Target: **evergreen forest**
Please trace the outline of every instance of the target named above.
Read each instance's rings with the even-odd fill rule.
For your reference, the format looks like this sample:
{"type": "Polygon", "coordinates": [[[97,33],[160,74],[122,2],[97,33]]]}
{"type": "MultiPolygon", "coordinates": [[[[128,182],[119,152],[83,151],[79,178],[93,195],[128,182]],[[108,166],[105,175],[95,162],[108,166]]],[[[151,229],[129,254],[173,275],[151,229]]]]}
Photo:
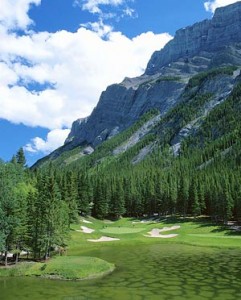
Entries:
{"type": "MultiPolygon", "coordinates": [[[[10,162],[0,162],[0,251],[5,253],[5,264],[9,263],[7,253],[11,250],[17,263],[20,251],[30,252],[35,260],[49,257],[52,251],[62,251],[67,244],[70,224],[78,221],[79,216],[91,215],[100,219],[118,219],[122,216],[134,217],[176,215],[184,217],[210,216],[213,222],[226,224],[230,220],[241,221],[241,128],[240,120],[241,112],[241,84],[237,83],[227,100],[217,106],[203,119],[198,129],[182,141],[178,155],[174,155],[171,149],[171,142],[176,133],[199,113],[199,109],[211,98],[209,94],[192,94],[192,101],[179,104],[166,114],[150,132],[134,146],[116,156],[112,155],[114,149],[129,137],[148,120],[157,114],[156,110],[149,111],[136,123],[125,131],[98,146],[93,154],[77,157],[82,145],[64,154],[53,161],[46,161],[40,168],[27,168],[22,147],[10,162]],[[133,158],[150,143],[156,144],[153,151],[138,163],[133,162],[133,158]]],[[[188,96],[189,89],[203,81],[203,76],[190,81],[186,91],[188,96]]]]}

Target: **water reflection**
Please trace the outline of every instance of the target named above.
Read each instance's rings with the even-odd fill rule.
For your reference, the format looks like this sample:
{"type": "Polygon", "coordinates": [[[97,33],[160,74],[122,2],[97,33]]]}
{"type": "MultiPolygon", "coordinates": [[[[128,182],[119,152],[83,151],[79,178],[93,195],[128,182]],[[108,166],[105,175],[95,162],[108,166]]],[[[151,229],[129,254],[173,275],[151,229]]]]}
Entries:
{"type": "Polygon", "coordinates": [[[200,299],[215,300],[232,300],[241,299],[241,275],[240,254],[238,250],[221,251],[216,249],[212,249],[170,244],[170,245],[161,244],[159,245],[147,245],[135,247],[102,247],[98,250],[92,252],[91,254],[114,263],[117,265],[117,270],[112,274],[100,280],[76,282],[53,281],[34,278],[13,278],[0,280],[0,284],[1,292],[0,299],[7,300],[31,300],[93,300],[99,299],[114,300],[156,300],[168,300],[172,299],[177,300],[189,299],[196,300],[200,299]]]}

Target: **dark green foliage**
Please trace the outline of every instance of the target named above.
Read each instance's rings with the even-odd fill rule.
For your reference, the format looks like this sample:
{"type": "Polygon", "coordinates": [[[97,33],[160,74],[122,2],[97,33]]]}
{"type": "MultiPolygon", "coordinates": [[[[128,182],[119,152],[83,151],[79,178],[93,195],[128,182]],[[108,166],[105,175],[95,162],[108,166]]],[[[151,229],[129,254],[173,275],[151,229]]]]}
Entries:
{"type": "MultiPolygon", "coordinates": [[[[17,153],[16,155],[16,160],[17,164],[18,164],[22,167],[24,167],[26,164],[26,160],[25,155],[23,149],[24,148],[20,148],[17,153]]],[[[12,159],[14,162],[15,158],[12,159]]]]}
{"type": "Polygon", "coordinates": [[[94,216],[100,219],[103,219],[108,216],[109,210],[108,200],[107,195],[106,186],[102,180],[97,180],[97,182],[94,190],[93,205],[93,216],[94,216]]]}
{"type": "Polygon", "coordinates": [[[175,76],[164,76],[159,78],[155,81],[158,83],[168,81],[180,81],[181,79],[181,77],[175,76]]]}
{"type": "Polygon", "coordinates": [[[69,224],[69,218],[70,210],[68,204],[62,199],[56,179],[51,172],[47,174],[40,174],[37,178],[36,190],[29,193],[28,202],[29,247],[32,249],[35,258],[39,258],[44,257],[45,259],[50,256],[50,250],[56,246],[62,246],[65,242],[66,237],[69,224]]]}
{"type": "Polygon", "coordinates": [[[125,208],[125,202],[124,191],[123,182],[119,181],[121,180],[116,180],[118,181],[114,182],[113,187],[112,197],[110,203],[110,214],[114,219],[118,219],[123,215],[124,215],[126,211],[125,208]]]}
{"type": "Polygon", "coordinates": [[[158,78],[159,79],[153,80],[153,79],[149,81],[147,81],[141,84],[140,86],[142,87],[149,86],[153,84],[153,85],[157,83],[166,82],[171,82],[175,81],[176,82],[181,81],[181,77],[177,76],[162,76],[158,78]]]}
{"type": "Polygon", "coordinates": [[[186,88],[187,90],[198,86],[200,87],[203,83],[205,81],[215,77],[219,75],[232,75],[235,70],[237,70],[237,67],[235,66],[229,66],[227,67],[219,68],[215,68],[198,74],[194,76],[190,79],[186,88]]]}
{"type": "MultiPolygon", "coordinates": [[[[27,193],[24,188],[23,183],[25,179],[25,175],[20,165],[10,163],[8,164],[0,163],[0,225],[1,239],[0,250],[5,252],[5,264],[7,264],[7,254],[10,249],[17,250],[22,246],[24,246],[24,240],[26,236],[26,217],[24,213],[26,208],[25,203],[27,193]]],[[[16,253],[19,251],[15,251],[16,253]]]]}
{"type": "Polygon", "coordinates": [[[7,255],[9,251],[13,253],[17,264],[19,253],[23,250],[29,250],[34,258],[47,258],[55,247],[64,245],[67,236],[69,220],[69,208],[66,203],[62,200],[57,181],[55,176],[51,168],[47,173],[37,174],[36,178],[24,168],[23,160],[21,164],[12,159],[12,163],[0,163],[0,251],[5,252],[5,264],[8,264],[7,255]]]}
{"type": "Polygon", "coordinates": [[[78,221],[78,207],[77,203],[78,191],[76,187],[77,187],[77,178],[75,173],[70,171],[68,172],[67,172],[64,178],[64,184],[66,191],[64,196],[63,199],[67,204],[68,205],[69,225],[70,227],[70,224],[78,221]]]}
{"type": "Polygon", "coordinates": [[[90,215],[91,213],[91,205],[93,198],[93,193],[90,182],[89,176],[79,173],[78,176],[78,181],[77,185],[78,193],[77,200],[78,210],[80,214],[85,215],[90,215]]]}

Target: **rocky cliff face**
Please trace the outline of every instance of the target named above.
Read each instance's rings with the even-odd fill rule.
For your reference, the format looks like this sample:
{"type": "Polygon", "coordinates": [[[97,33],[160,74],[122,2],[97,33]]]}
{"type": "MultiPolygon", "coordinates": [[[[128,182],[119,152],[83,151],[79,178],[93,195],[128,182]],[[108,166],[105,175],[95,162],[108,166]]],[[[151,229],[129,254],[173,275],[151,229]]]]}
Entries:
{"type": "Polygon", "coordinates": [[[127,78],[120,84],[115,84],[108,87],[106,91],[102,93],[99,103],[88,119],[75,121],[70,134],[66,141],[67,148],[73,148],[78,145],[85,144],[90,145],[94,147],[107,139],[129,127],[144,113],[152,108],[157,108],[160,112],[160,116],[164,115],[168,110],[176,105],[181,99],[180,95],[182,94],[188,81],[191,77],[199,72],[214,67],[225,65],[241,65],[241,2],[222,8],[217,9],[212,20],[206,20],[176,32],[175,38],[171,41],[160,51],[154,53],[147,67],[145,74],[139,77],[131,79],[127,78]]]}
{"type": "MultiPolygon", "coordinates": [[[[178,30],[176,33],[175,38],[166,45],[163,50],[155,52],[148,64],[145,74],[151,75],[162,71],[162,68],[180,59],[187,60],[197,55],[200,55],[211,59],[210,63],[211,65],[214,54],[218,54],[223,51],[225,54],[227,51],[227,47],[232,46],[241,41],[241,1],[234,4],[217,9],[212,19],[203,21],[183,29],[178,30]]],[[[223,61],[224,63],[229,61],[223,61]]]]}
{"type": "Polygon", "coordinates": [[[87,122],[83,122],[78,126],[76,122],[73,125],[73,127],[67,141],[72,143],[74,145],[78,145],[85,142],[86,143],[95,146],[133,124],[142,114],[153,108],[158,108],[163,115],[171,106],[177,102],[181,92],[186,84],[176,79],[168,81],[153,82],[142,84],[136,89],[125,84],[125,82],[119,85],[113,85],[108,87],[106,91],[102,93],[100,100],[87,122]]]}

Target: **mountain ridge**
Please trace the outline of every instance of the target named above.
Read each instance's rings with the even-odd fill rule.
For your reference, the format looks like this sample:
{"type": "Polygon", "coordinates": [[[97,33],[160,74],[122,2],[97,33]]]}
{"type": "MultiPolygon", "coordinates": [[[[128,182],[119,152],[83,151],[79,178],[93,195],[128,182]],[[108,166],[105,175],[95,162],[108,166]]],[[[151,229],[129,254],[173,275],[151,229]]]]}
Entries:
{"type": "Polygon", "coordinates": [[[175,36],[162,50],[154,52],[147,66],[145,74],[150,75],[161,72],[163,67],[181,58],[187,59],[199,54],[201,52],[206,52],[210,53],[219,51],[232,44],[241,41],[241,30],[240,32],[241,20],[240,12],[241,8],[241,2],[239,2],[223,7],[217,8],[211,20],[205,20],[194,24],[185,28],[177,30],[175,36]]]}
{"type": "Polygon", "coordinates": [[[175,36],[162,50],[155,52],[148,63],[146,71],[143,75],[136,78],[126,78],[121,84],[114,84],[110,86],[101,94],[99,102],[86,122],[78,124],[79,126],[74,125],[65,143],[71,143],[73,147],[86,143],[94,147],[133,124],[144,113],[153,108],[158,108],[163,116],[172,106],[178,103],[181,94],[189,78],[197,73],[217,66],[230,64],[235,65],[241,65],[241,51],[233,46],[233,43],[241,42],[241,5],[241,1],[232,5],[222,8],[217,9],[212,19],[203,21],[183,29],[178,30],[175,36]]]}
{"type": "MultiPolygon", "coordinates": [[[[35,167],[47,160],[54,160],[66,152],[76,148],[87,149],[81,154],[91,154],[101,144],[133,126],[143,115],[152,109],[157,109],[161,118],[165,118],[166,114],[181,103],[185,103],[185,97],[186,91],[195,80],[200,81],[191,88],[193,95],[197,94],[195,89],[199,89],[202,94],[212,93],[208,107],[209,111],[226,99],[234,86],[235,79],[240,73],[238,66],[241,66],[241,34],[236,34],[241,27],[241,1],[229,6],[217,9],[212,20],[205,20],[183,29],[178,30],[175,37],[161,50],[154,53],[149,62],[145,74],[135,78],[126,78],[119,84],[114,84],[110,86],[101,94],[100,99],[96,107],[88,118],[81,119],[74,121],[71,131],[63,146],[56,150],[47,157],[36,163],[35,167]],[[195,44],[195,50],[199,45],[203,45],[203,32],[209,28],[212,34],[206,35],[209,39],[227,25],[224,24],[229,24],[222,38],[218,34],[215,39],[214,52],[206,52],[201,46],[200,51],[191,53],[190,46],[187,56],[186,46],[181,47],[177,58],[172,61],[168,61],[169,53],[172,49],[175,57],[176,46],[181,42],[185,45],[188,41],[190,45],[195,44]],[[228,74],[222,73],[225,67],[231,67],[228,74]],[[228,34],[232,28],[233,35],[228,34]],[[199,35],[199,43],[195,42],[199,35]]],[[[181,137],[187,129],[185,124],[179,131],[179,139],[177,134],[170,142],[176,154],[180,150],[181,137]]],[[[188,133],[193,132],[192,127],[196,124],[195,120],[189,120],[192,125],[188,133]]],[[[200,118],[205,118],[205,110],[203,107],[203,114],[200,118]]]]}

